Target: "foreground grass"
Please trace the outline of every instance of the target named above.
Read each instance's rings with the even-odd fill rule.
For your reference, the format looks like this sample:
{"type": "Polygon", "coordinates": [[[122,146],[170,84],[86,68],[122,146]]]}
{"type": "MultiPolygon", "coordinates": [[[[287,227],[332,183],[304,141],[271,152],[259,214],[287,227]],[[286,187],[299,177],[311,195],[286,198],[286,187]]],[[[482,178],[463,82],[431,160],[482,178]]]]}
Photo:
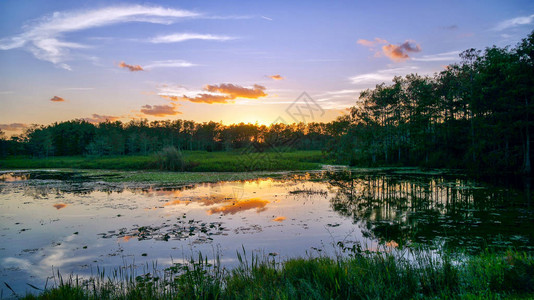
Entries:
{"type": "MultiPolygon", "coordinates": [[[[216,152],[194,151],[183,151],[184,158],[189,165],[189,171],[198,172],[228,172],[261,171],[302,170],[320,169],[321,164],[326,162],[321,151],[309,151],[273,152],[245,154],[238,152],[216,152]]],[[[156,157],[152,155],[144,156],[87,157],[79,156],[36,158],[18,156],[0,159],[0,169],[32,169],[55,168],[94,169],[133,170],[152,170],[157,169],[156,157]]]]}
{"type": "Polygon", "coordinates": [[[411,259],[406,259],[404,255],[384,253],[356,253],[352,257],[334,259],[325,257],[292,259],[278,264],[271,258],[260,259],[252,257],[250,262],[246,255],[237,255],[242,265],[230,270],[209,264],[207,260],[201,257],[187,264],[176,264],[162,272],[146,273],[138,277],[122,269],[107,278],[103,274],[84,281],[73,278],[66,280],[59,279],[59,285],[36,296],[29,295],[22,299],[394,299],[451,298],[474,299],[486,298],[493,299],[514,297],[523,298],[534,297],[534,257],[524,253],[510,251],[499,254],[489,252],[467,258],[459,263],[454,263],[448,256],[434,256],[422,253],[410,253],[411,259]]]}

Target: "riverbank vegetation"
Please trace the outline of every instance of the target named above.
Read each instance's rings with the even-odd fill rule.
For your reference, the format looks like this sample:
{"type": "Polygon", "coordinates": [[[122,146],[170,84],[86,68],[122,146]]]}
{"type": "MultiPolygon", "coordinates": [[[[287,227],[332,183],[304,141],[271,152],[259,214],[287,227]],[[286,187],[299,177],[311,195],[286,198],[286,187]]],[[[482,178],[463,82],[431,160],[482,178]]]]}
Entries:
{"type": "Polygon", "coordinates": [[[158,170],[204,172],[233,172],[256,171],[303,170],[319,169],[322,163],[329,162],[320,151],[290,151],[278,152],[274,151],[258,153],[242,153],[238,151],[224,152],[186,151],[170,150],[166,152],[158,152],[153,155],[125,155],[96,157],[92,156],[53,156],[45,158],[33,158],[26,156],[13,156],[0,160],[0,169],[32,169],[55,168],[96,169],[129,170],[158,170]]]}
{"type": "Polygon", "coordinates": [[[22,299],[304,299],[425,299],[429,298],[494,299],[514,297],[527,298],[534,296],[534,256],[511,250],[500,254],[487,252],[458,261],[447,255],[434,255],[427,252],[410,251],[392,252],[385,248],[380,252],[363,251],[355,246],[349,256],[335,258],[321,257],[296,258],[277,263],[272,255],[260,258],[238,252],[239,266],[229,270],[201,256],[186,263],[176,263],[163,271],[153,270],[136,275],[133,267],[125,267],[110,273],[100,270],[100,274],[87,279],[73,277],[63,278],[58,273],[55,277],[56,286],[42,291],[38,296],[28,295],[22,299]]]}

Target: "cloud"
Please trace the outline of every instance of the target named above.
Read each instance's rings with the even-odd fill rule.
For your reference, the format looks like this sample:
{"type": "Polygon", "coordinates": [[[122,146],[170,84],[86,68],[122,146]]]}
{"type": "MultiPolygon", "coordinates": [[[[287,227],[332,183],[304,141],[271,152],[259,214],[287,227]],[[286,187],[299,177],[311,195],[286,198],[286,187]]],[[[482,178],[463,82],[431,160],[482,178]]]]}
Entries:
{"type": "Polygon", "coordinates": [[[70,87],[68,88],[63,88],[62,91],[79,91],[94,90],[94,88],[90,87],[70,87]]]}
{"type": "Polygon", "coordinates": [[[146,69],[159,68],[174,68],[189,67],[196,66],[195,64],[182,60],[166,60],[162,61],[155,61],[150,64],[145,66],[144,68],[146,69]]]}
{"type": "Polygon", "coordinates": [[[172,24],[175,20],[186,18],[198,17],[201,15],[191,11],[166,8],[158,6],[128,5],[102,8],[98,9],[62,12],[57,12],[34,21],[23,27],[23,32],[18,35],[0,39],[0,50],[7,50],[19,48],[23,48],[30,52],[38,59],[50,62],[62,68],[70,70],[70,66],[63,62],[68,59],[68,55],[71,49],[86,48],[88,46],[61,40],[68,33],[121,23],[130,22],[143,22],[165,24],[172,24]]]}
{"type": "Polygon", "coordinates": [[[265,16],[261,16],[261,18],[269,21],[273,21],[273,19],[265,16]]]}
{"type": "Polygon", "coordinates": [[[182,42],[190,40],[206,40],[225,41],[235,39],[237,38],[233,37],[220,35],[205,34],[186,33],[177,33],[173,34],[158,36],[151,39],[150,40],[151,43],[173,43],[182,42]]]}
{"type": "Polygon", "coordinates": [[[384,54],[392,60],[396,62],[404,61],[409,58],[408,52],[421,52],[421,47],[417,44],[412,41],[406,41],[400,45],[396,45],[390,44],[382,46],[382,50],[384,54]]]}
{"type": "Polygon", "coordinates": [[[118,120],[121,117],[114,116],[102,115],[96,114],[92,114],[92,117],[86,118],[81,118],[84,120],[90,123],[95,124],[110,121],[108,122],[113,122],[118,120]]]}
{"type": "Polygon", "coordinates": [[[29,127],[27,124],[19,123],[12,123],[10,124],[0,124],[0,130],[11,131],[19,131],[25,129],[29,127]]]}
{"type": "Polygon", "coordinates": [[[441,27],[444,29],[449,30],[454,30],[458,29],[458,25],[454,24],[453,25],[441,27]]]}
{"type": "Polygon", "coordinates": [[[376,38],[372,41],[363,39],[358,39],[357,43],[364,46],[369,47],[374,47],[378,44],[385,44],[388,42],[385,40],[380,38],[376,38]]]}
{"type": "Polygon", "coordinates": [[[451,51],[449,52],[441,53],[430,55],[425,55],[419,58],[412,58],[412,60],[417,61],[429,62],[436,61],[452,61],[459,60],[459,57],[460,51],[451,51]]]}
{"type": "MultiPolygon", "coordinates": [[[[218,103],[227,103],[232,102],[233,98],[229,96],[225,95],[222,95],[210,94],[203,93],[193,97],[186,96],[182,96],[182,99],[185,100],[195,103],[205,103],[209,104],[218,103]]],[[[179,100],[179,97],[170,97],[170,98],[175,100],[179,100]]]]}
{"type": "Polygon", "coordinates": [[[399,45],[395,45],[388,42],[386,39],[376,38],[370,42],[370,40],[360,39],[356,42],[359,44],[370,48],[370,50],[375,52],[375,57],[379,57],[383,54],[396,62],[406,61],[409,57],[408,53],[413,52],[421,52],[421,47],[413,41],[408,40],[403,43],[399,45]],[[382,46],[380,50],[376,50],[376,46],[381,44],[387,44],[382,46]]]}
{"type": "Polygon", "coordinates": [[[50,101],[55,102],[64,102],[65,100],[64,98],[57,96],[55,96],[51,98],[50,101]]]}
{"type": "Polygon", "coordinates": [[[324,93],[325,95],[342,96],[349,94],[356,94],[361,92],[363,90],[359,89],[342,89],[344,90],[330,91],[324,93]]]}
{"type": "Polygon", "coordinates": [[[140,111],[144,114],[158,117],[162,117],[166,116],[173,115],[181,114],[181,112],[177,111],[177,105],[172,103],[170,104],[172,105],[144,105],[140,111]]]}
{"type": "Polygon", "coordinates": [[[118,66],[121,68],[127,68],[132,72],[140,71],[144,71],[144,69],[139,65],[131,65],[127,64],[123,61],[121,61],[118,66]]]}
{"type": "Polygon", "coordinates": [[[510,19],[501,22],[493,29],[499,31],[500,31],[511,28],[517,27],[522,25],[526,25],[530,24],[534,22],[534,14],[527,16],[523,16],[510,19]]]}
{"type": "Polygon", "coordinates": [[[372,73],[368,73],[355,76],[349,78],[352,83],[360,85],[365,85],[376,84],[392,80],[394,76],[403,76],[407,74],[412,73],[418,69],[418,67],[412,66],[411,67],[395,68],[382,70],[372,73]]]}
{"type": "Polygon", "coordinates": [[[268,77],[275,80],[281,80],[285,79],[284,77],[278,74],[277,75],[273,75],[269,76],[268,77]]]}
{"type": "Polygon", "coordinates": [[[163,98],[176,101],[181,100],[197,103],[206,103],[210,104],[217,103],[232,103],[235,99],[239,98],[256,99],[267,96],[265,92],[266,87],[256,84],[249,88],[231,84],[220,84],[218,85],[206,85],[202,91],[189,91],[181,87],[177,89],[166,88],[161,92],[158,95],[163,98]]]}
{"type": "Polygon", "coordinates": [[[207,85],[203,88],[210,92],[216,92],[226,94],[232,97],[233,99],[238,98],[243,98],[256,99],[260,97],[264,97],[268,95],[264,91],[265,87],[260,85],[254,84],[252,88],[247,88],[232,84],[221,84],[219,85],[207,85]]]}

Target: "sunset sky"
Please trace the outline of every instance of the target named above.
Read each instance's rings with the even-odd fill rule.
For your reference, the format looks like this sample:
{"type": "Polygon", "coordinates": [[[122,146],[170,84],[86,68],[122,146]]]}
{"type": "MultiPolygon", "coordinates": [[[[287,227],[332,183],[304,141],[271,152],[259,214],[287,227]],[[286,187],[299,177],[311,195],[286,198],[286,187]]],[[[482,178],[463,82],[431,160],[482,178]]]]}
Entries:
{"type": "Polygon", "coordinates": [[[199,121],[221,121],[225,124],[243,122],[270,124],[285,113],[285,109],[305,90],[326,112],[315,121],[331,121],[355,103],[360,91],[399,75],[411,73],[432,74],[458,60],[458,52],[469,48],[514,45],[534,29],[534,1],[264,1],[156,1],[152,2],[76,1],[30,1],[2,0],[0,6],[0,128],[9,135],[18,132],[30,123],[45,124],[79,118],[94,122],[108,119],[125,121],[142,118],[151,120],[184,119],[199,121]]]}

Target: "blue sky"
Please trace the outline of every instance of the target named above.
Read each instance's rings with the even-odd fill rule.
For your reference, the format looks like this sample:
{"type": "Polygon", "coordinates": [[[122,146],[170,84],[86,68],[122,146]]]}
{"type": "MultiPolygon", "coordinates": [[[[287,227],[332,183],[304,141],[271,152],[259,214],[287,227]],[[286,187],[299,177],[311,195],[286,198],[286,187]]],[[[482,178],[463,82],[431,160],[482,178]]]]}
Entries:
{"type": "Polygon", "coordinates": [[[361,90],[406,73],[432,74],[457,61],[459,52],[469,48],[514,45],[534,29],[534,1],[365,1],[156,1],[152,2],[80,1],[4,1],[0,2],[0,128],[10,135],[32,123],[45,124],[77,118],[83,118],[95,122],[106,119],[127,121],[131,119],[146,118],[150,120],[180,118],[198,121],[253,122],[269,124],[283,114],[287,106],[305,91],[326,111],[318,120],[329,122],[355,103],[361,90]]]}

